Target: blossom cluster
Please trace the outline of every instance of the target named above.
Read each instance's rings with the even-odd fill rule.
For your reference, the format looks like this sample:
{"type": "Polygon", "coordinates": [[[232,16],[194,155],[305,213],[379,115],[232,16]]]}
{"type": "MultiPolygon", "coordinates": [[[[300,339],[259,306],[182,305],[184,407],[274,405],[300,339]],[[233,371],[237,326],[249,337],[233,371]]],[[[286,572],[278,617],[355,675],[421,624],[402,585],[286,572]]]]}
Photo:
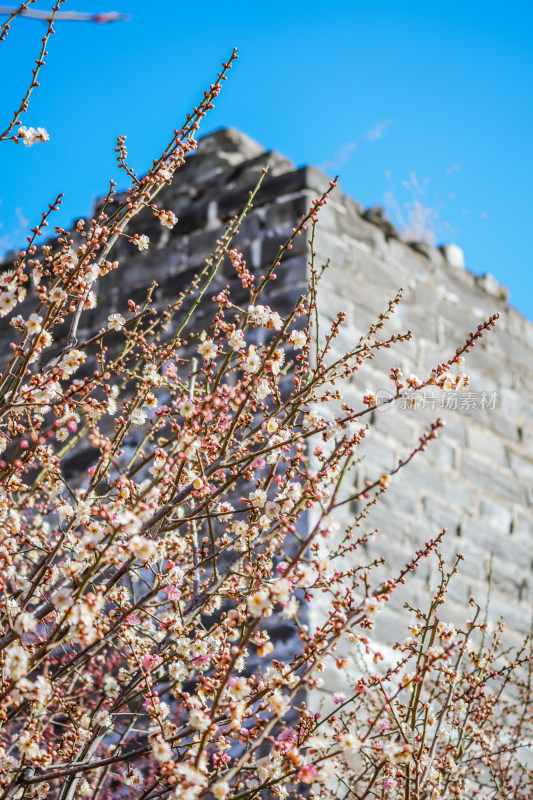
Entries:
{"type": "MultiPolygon", "coordinates": [[[[529,698],[531,683],[519,676],[531,664],[527,648],[510,659],[499,654],[499,628],[491,634],[473,603],[473,619],[458,628],[442,623],[439,614],[456,565],[447,573],[439,554],[442,534],[424,545],[394,580],[380,580],[378,570],[349,559],[366,541],[356,531],[397,474],[436,438],[442,425],[438,419],[397,468],[347,495],[342,481],[352,468],[376,402],[370,391],[355,408],[344,402],[341,385],[382,349],[412,337],[410,331],[378,339],[401,297],[394,298],[367,335],[338,360],[328,354],[345,321],[340,313],[322,339],[315,320],[320,278],[311,247],[309,288],[285,317],[269,306],[269,287],[297,236],[314,236],[319,214],[335,185],[314,201],[263,276],[252,273],[238,249],[238,232],[263,178],[240,215],[230,221],[205,265],[174,303],[162,309],[151,300],[105,309],[107,324],[84,339],[80,320],[104,298],[106,275],[122,268],[112,249],[122,237],[150,256],[150,238],[131,231],[144,208],[169,229],[178,223],[174,212],[158,207],[157,197],[194,147],[198,124],[218,94],[229,63],[144,178],[130,169],[123,137],[117,143],[117,164],[133,179],[128,193],[117,199],[113,185],[98,216],[38,248],[39,225],[11,269],[0,277],[0,310],[13,330],[10,357],[0,376],[0,622],[0,796],[22,798],[217,798],[323,796],[443,798],[487,796],[493,786],[513,797],[527,797],[525,771],[513,756],[530,734],[531,721],[518,710],[529,698]],[[427,611],[412,609],[411,637],[396,645],[398,659],[383,671],[374,625],[396,588],[426,558],[437,558],[441,577],[427,611]],[[244,305],[213,280],[228,260],[248,298],[244,305]],[[321,674],[330,667],[345,676],[347,694],[329,697],[321,674]],[[91,467],[72,476],[67,467],[85,447],[94,454],[91,467]],[[322,623],[310,626],[307,609],[314,596],[328,607],[322,623]],[[348,526],[338,524],[337,509],[356,500],[361,507],[348,526]],[[290,630],[289,644],[275,637],[275,618],[290,630]]],[[[467,380],[453,374],[466,352],[495,322],[494,316],[424,380],[391,371],[391,403],[410,391],[436,386],[454,392],[467,380]]]]}
{"type": "Polygon", "coordinates": [[[18,136],[26,147],[30,147],[37,142],[45,142],[49,140],[49,134],[43,127],[39,127],[36,129],[32,127],[21,126],[18,130],[18,136]]]}

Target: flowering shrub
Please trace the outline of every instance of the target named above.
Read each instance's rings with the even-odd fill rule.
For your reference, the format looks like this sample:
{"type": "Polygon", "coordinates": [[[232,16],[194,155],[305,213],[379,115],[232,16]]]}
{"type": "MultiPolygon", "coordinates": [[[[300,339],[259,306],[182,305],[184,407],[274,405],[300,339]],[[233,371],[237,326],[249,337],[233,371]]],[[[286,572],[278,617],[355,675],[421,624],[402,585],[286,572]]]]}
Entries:
{"type": "MultiPolygon", "coordinates": [[[[491,631],[472,600],[471,620],[456,628],[439,620],[440,609],[458,561],[448,573],[438,551],[443,534],[425,544],[393,581],[372,580],[372,568],[347,566],[347,559],[365,540],[353,533],[393,478],[436,437],[442,422],[436,421],[397,468],[351,495],[343,486],[377,400],[369,392],[356,409],[342,403],[341,386],[366,361],[412,333],[377,338],[401,297],[397,296],[365,337],[340,359],[330,351],[343,323],[342,313],[322,338],[317,327],[317,300],[322,270],[316,267],[312,245],[319,213],[335,184],[311,206],[266,272],[254,275],[238,249],[238,229],[262,181],[239,216],[231,220],[208,262],[174,302],[161,310],[149,295],[109,315],[107,325],[80,342],[80,319],[105,297],[106,274],[121,268],[112,251],[120,236],[146,251],[150,239],[131,230],[140,211],[148,208],[166,228],[177,224],[173,211],[158,206],[157,197],[193,149],[199,122],[211,106],[236,54],[143,178],[129,168],[124,138],[117,142],[118,163],[132,181],[128,192],[116,197],[113,183],[95,219],[38,247],[36,242],[61,198],[45,214],[11,269],[1,274],[0,312],[13,329],[11,353],[0,378],[0,537],[1,577],[0,798],[13,798],[229,798],[320,796],[416,798],[530,796],[530,775],[515,754],[530,741],[530,644],[517,654],[501,653],[499,628],[491,631]],[[427,610],[411,608],[410,638],[397,644],[398,662],[385,665],[373,636],[374,620],[396,588],[425,558],[438,558],[441,579],[427,610]],[[268,306],[268,288],[297,236],[311,241],[309,288],[286,317],[268,306]],[[346,675],[346,694],[318,699],[323,667],[333,664],[346,675]],[[94,450],[94,464],[71,485],[64,467],[86,444],[94,450]],[[209,296],[210,287],[222,263],[229,260],[239,282],[238,298],[226,287],[209,296]],[[310,630],[305,607],[314,595],[329,604],[322,623],[310,630]],[[334,511],[354,499],[363,505],[347,529],[339,531],[334,511]],[[274,641],[275,617],[293,628],[292,651],[274,641]],[[210,309],[209,322],[199,331],[196,317],[200,307],[210,309]],[[360,667],[338,654],[347,643],[360,667]]],[[[493,317],[424,380],[392,370],[393,399],[430,385],[453,391],[468,380],[454,372],[471,346],[496,322],[493,317]]],[[[24,129],[19,137],[45,140],[39,129],[24,129]]]]}

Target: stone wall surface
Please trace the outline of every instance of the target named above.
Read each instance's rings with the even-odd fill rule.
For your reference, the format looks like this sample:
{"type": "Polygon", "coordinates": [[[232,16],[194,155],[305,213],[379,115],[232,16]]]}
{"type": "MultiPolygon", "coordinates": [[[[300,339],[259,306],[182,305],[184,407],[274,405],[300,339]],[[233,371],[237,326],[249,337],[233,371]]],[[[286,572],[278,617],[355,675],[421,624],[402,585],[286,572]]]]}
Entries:
{"type": "MultiPolygon", "coordinates": [[[[431,369],[451,356],[478,324],[497,311],[501,315],[494,332],[487,334],[469,355],[465,367],[471,386],[454,396],[459,406],[453,409],[452,393],[441,393],[412,409],[391,406],[373,411],[372,430],[360,449],[366,456],[353,480],[360,484],[391,469],[415,447],[422,431],[439,415],[447,424],[440,438],[394,478],[384,498],[367,519],[366,530],[381,529],[368,545],[364,558],[388,557],[382,576],[396,574],[416,549],[446,526],[445,554],[449,556],[460,550],[466,559],[451,589],[451,613],[459,613],[472,593],[482,603],[487,597],[487,570],[492,559],[492,617],[503,616],[514,639],[529,630],[533,597],[533,325],[508,304],[507,292],[490,276],[476,276],[464,269],[461,252],[453,246],[438,248],[402,241],[377,208],[365,210],[337,188],[320,218],[316,261],[332,260],[322,288],[320,310],[322,330],[342,309],[347,322],[335,346],[349,349],[387,307],[387,301],[403,286],[404,299],[378,339],[412,329],[413,339],[378,353],[343,390],[347,402],[357,408],[367,388],[375,390],[391,388],[387,376],[392,366],[426,379],[431,369]]],[[[115,251],[122,268],[106,277],[106,301],[83,318],[87,333],[104,326],[109,313],[125,310],[128,297],[141,302],[151,281],[157,281],[156,299],[162,306],[173,300],[211,252],[228,219],[242,209],[264,166],[270,169],[241,229],[238,245],[249,265],[260,272],[272,262],[280,247],[313,199],[329,185],[329,179],[314,167],[295,168],[287,159],[262,147],[238,131],[222,130],[201,139],[199,146],[160,197],[160,205],[175,212],[180,222],[170,231],[148,212],[139,215],[132,232],[150,235],[151,249],[141,253],[124,239],[115,251]]],[[[283,315],[308,286],[308,250],[304,237],[299,237],[270,289],[269,303],[283,315]]],[[[399,598],[420,605],[435,574],[433,566],[421,567],[399,598]]],[[[392,642],[397,636],[398,612],[391,611],[380,623],[383,637],[392,642]]],[[[238,291],[232,273],[223,271],[212,288],[229,283],[238,291]]],[[[318,599],[310,616],[321,617],[318,599]]]]}
{"type": "MultiPolygon", "coordinates": [[[[374,410],[372,430],[360,447],[365,458],[355,482],[374,480],[408,456],[431,421],[440,417],[447,423],[439,439],[396,475],[382,501],[370,513],[366,527],[381,531],[365,548],[369,559],[386,556],[390,575],[418,548],[445,527],[444,553],[450,563],[457,551],[466,557],[450,588],[448,615],[464,621],[466,604],[473,594],[479,603],[486,603],[491,570],[490,616],[504,618],[510,639],[516,642],[530,629],[533,594],[533,470],[531,382],[533,375],[533,325],[508,304],[508,292],[490,276],[475,276],[462,267],[460,251],[454,246],[439,248],[401,241],[375,208],[364,213],[352,200],[338,192],[323,214],[318,242],[318,262],[332,259],[321,297],[322,327],[342,309],[348,322],[339,344],[339,352],[353,345],[386,308],[387,300],[403,287],[403,301],[377,338],[386,339],[393,333],[413,330],[413,339],[379,352],[374,360],[366,362],[343,392],[346,402],[357,409],[368,387],[386,397],[393,385],[386,377],[392,367],[399,367],[407,378],[412,372],[425,381],[434,367],[450,358],[477,326],[497,311],[500,316],[495,329],[473,347],[463,368],[470,378],[470,386],[457,392],[425,391],[414,408],[401,401],[374,410]]],[[[423,607],[429,586],[437,580],[436,563],[429,562],[418,570],[393,604],[398,612],[402,600],[423,607]]],[[[380,623],[382,638],[393,643],[398,632],[399,614],[389,613],[380,623]]],[[[323,177],[315,174],[312,189],[317,189],[323,177]]]]}

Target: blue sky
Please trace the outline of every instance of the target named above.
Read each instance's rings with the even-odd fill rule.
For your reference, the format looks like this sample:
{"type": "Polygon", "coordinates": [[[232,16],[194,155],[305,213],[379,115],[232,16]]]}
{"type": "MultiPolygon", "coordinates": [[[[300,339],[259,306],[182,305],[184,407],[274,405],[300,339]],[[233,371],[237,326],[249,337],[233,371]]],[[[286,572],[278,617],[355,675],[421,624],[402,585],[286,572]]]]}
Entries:
{"type": "MultiPolygon", "coordinates": [[[[511,303],[533,319],[533,264],[531,238],[533,83],[533,4],[530,0],[492,1],[363,0],[320,2],[203,2],[192,3],[103,0],[99,3],[69,1],[66,10],[130,12],[130,22],[109,24],[57,23],[47,62],[24,122],[49,129],[51,141],[28,149],[3,142],[0,155],[2,166],[0,247],[3,252],[23,242],[27,229],[60,190],[67,196],[55,222],[67,226],[75,218],[88,215],[94,199],[106,190],[109,178],[122,179],[114,164],[115,136],[126,133],[132,166],[143,172],[211,80],[235,44],[241,55],[212,114],[204,122],[203,133],[225,126],[240,128],[269,149],[279,150],[298,164],[311,163],[339,175],[344,190],[366,206],[386,202],[407,218],[415,200],[430,210],[437,243],[455,241],[465,252],[467,267],[477,273],[489,272],[511,289],[511,303]]],[[[6,125],[24,90],[44,29],[43,23],[19,19],[0,48],[3,111],[6,125]]],[[[36,8],[49,8],[52,3],[38,0],[36,8]]]]}

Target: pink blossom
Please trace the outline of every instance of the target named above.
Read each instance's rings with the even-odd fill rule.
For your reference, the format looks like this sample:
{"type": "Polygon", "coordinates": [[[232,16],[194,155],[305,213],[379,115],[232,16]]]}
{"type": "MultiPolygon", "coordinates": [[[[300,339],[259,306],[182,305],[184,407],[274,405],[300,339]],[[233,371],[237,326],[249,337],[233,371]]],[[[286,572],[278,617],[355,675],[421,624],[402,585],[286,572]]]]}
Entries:
{"type": "Polygon", "coordinates": [[[289,727],[280,733],[278,737],[278,741],[289,742],[294,742],[296,739],[296,731],[294,727],[289,727]]]}
{"type": "Polygon", "coordinates": [[[156,697],[150,697],[146,698],[142,705],[145,709],[152,710],[152,711],[156,708],[159,701],[159,699],[156,695],[156,697]]]}
{"type": "Polygon", "coordinates": [[[298,777],[300,781],[306,784],[312,784],[316,780],[318,773],[316,767],[311,764],[309,765],[305,765],[301,767],[298,773],[298,777]]]}
{"type": "Polygon", "coordinates": [[[163,373],[166,378],[170,380],[175,380],[178,376],[177,367],[173,364],[169,364],[164,367],[163,373]]]}
{"type": "Polygon", "coordinates": [[[333,700],[335,704],[339,704],[345,701],[346,700],[346,696],[345,694],[341,692],[342,693],[335,693],[333,696],[333,700]]]}
{"type": "Polygon", "coordinates": [[[155,654],[145,655],[142,661],[142,665],[146,672],[150,672],[156,668],[163,661],[160,655],[155,654]]]}

